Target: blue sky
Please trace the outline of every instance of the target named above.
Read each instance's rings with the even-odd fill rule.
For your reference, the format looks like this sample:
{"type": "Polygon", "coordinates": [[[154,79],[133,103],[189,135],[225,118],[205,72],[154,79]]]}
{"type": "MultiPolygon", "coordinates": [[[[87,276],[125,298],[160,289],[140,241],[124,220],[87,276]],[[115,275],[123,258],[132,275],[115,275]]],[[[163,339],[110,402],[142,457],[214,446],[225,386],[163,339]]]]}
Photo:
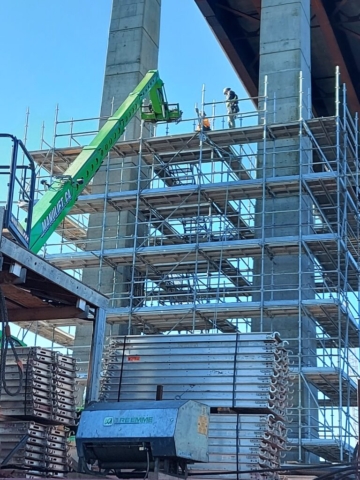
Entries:
{"type": "MultiPolygon", "coordinates": [[[[22,138],[24,129],[26,108],[30,108],[28,146],[32,149],[39,149],[41,126],[45,120],[45,137],[50,140],[52,135],[55,107],[59,103],[59,119],[96,117],[99,113],[105,63],[107,42],[112,0],[12,0],[12,2],[1,2],[0,13],[2,24],[0,31],[0,43],[2,47],[2,64],[0,80],[0,132],[12,133],[22,138]]],[[[162,0],[162,18],[159,69],[162,78],[165,82],[167,95],[170,102],[179,102],[186,118],[194,115],[194,102],[200,102],[202,83],[206,84],[206,96],[208,100],[223,100],[222,90],[224,86],[231,86],[241,97],[245,96],[241,84],[193,0],[162,0]]]]}

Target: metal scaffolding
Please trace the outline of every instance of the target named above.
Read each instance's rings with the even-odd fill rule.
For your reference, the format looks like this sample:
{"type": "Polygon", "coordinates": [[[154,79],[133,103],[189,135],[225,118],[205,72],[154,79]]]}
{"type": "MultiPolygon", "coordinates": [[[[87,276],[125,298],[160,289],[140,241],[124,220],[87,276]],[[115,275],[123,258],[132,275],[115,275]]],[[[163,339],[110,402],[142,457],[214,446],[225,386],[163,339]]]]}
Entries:
{"type": "MultiPolygon", "coordinates": [[[[60,240],[47,245],[44,251],[45,258],[56,266],[79,275],[86,268],[93,269],[98,285],[111,299],[111,307],[107,313],[108,323],[127,323],[129,334],[134,326],[144,333],[251,331],[254,318],[259,319],[260,332],[265,319],[275,332],[288,317],[298,317],[299,333],[305,318],[313,327],[312,349],[302,349],[302,333],[289,340],[298,344],[292,368],[299,384],[293,404],[299,419],[293,446],[301,460],[304,449],[330,461],[350,459],[356,438],[357,422],[352,408],[356,403],[356,383],[359,342],[359,200],[358,117],[350,114],[346,99],[346,89],[340,82],[337,73],[335,113],[332,117],[303,119],[303,108],[309,109],[309,97],[301,91],[301,73],[299,87],[299,120],[286,124],[276,123],[276,100],[265,97],[253,100],[261,106],[257,111],[247,98],[241,111],[241,128],[223,129],[223,115],[215,114],[224,106],[203,101],[202,110],[212,110],[212,131],[193,131],[194,119],[177,128],[190,132],[121,141],[113,148],[101,170],[105,178],[104,193],[93,192],[90,184],[58,232],[60,240]],[[297,271],[275,280],[286,292],[285,299],[274,298],[270,283],[263,281],[266,273],[280,255],[298,257],[297,271]],[[286,198],[297,198],[294,214],[294,235],[282,235],[280,229],[265,224],[265,205],[271,205],[273,215],[283,213],[275,206],[280,205],[289,213],[286,198]],[[290,175],[275,166],[277,151],[284,153],[284,140],[295,140],[287,152],[300,156],[302,166],[298,173],[290,175]],[[104,271],[114,273],[112,286],[103,287],[102,275],[104,271]],[[102,227],[91,227],[90,215],[102,215],[102,227]],[[255,262],[261,265],[260,271],[254,269],[255,262]],[[129,163],[129,157],[138,159],[129,163]],[[121,281],[116,274],[121,271],[121,281]]],[[[76,121],[60,122],[56,118],[53,146],[32,153],[36,162],[47,175],[61,175],[81,150],[83,134],[75,129],[76,121]],[[59,138],[70,138],[72,146],[55,146],[59,138]],[[68,133],[57,133],[57,128],[68,124],[68,133]]]]}

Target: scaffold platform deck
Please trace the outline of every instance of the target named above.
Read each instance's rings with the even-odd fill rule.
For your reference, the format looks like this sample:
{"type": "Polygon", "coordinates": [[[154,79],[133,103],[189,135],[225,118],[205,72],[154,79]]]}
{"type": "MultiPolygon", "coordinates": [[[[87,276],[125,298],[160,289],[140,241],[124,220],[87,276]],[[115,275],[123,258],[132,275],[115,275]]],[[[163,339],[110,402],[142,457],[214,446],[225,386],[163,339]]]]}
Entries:
{"type": "Polygon", "coordinates": [[[338,440],[332,439],[317,439],[303,439],[301,443],[302,447],[312,453],[329,462],[339,463],[344,460],[341,457],[341,452],[345,456],[343,457],[352,458],[354,449],[351,446],[344,444],[341,449],[341,445],[338,440]]]}
{"type": "Polygon", "coordinates": [[[221,321],[232,319],[231,323],[236,326],[238,320],[260,317],[263,309],[265,317],[275,320],[298,316],[300,308],[307,312],[321,327],[325,331],[329,338],[337,338],[339,334],[339,321],[342,329],[342,338],[347,342],[347,328],[349,347],[360,347],[358,325],[352,316],[342,308],[335,299],[319,300],[313,300],[304,300],[300,306],[297,301],[270,301],[263,304],[259,302],[248,302],[200,303],[196,305],[188,305],[184,304],[172,305],[145,306],[132,309],[125,307],[109,308],[107,318],[110,323],[126,323],[131,315],[135,325],[142,326],[148,324],[158,331],[177,330],[185,330],[194,328],[198,330],[207,329],[221,321]]]}
{"type": "Polygon", "coordinates": [[[320,405],[325,405],[330,404],[338,406],[341,390],[341,397],[343,405],[347,405],[348,401],[350,406],[357,406],[357,386],[354,380],[347,375],[344,371],[339,368],[333,367],[303,367],[302,372],[308,382],[315,386],[321,393],[327,397],[326,399],[319,399],[318,401],[320,405]]]}
{"type": "MultiPolygon", "coordinates": [[[[141,142],[141,155],[145,159],[150,156],[151,165],[154,154],[161,159],[163,153],[169,161],[173,162],[174,154],[183,163],[193,160],[198,161],[199,157],[199,134],[187,133],[160,137],[152,137],[141,141],[133,140],[118,142],[111,151],[110,158],[115,158],[139,156],[141,142]]],[[[206,152],[212,151],[214,147],[226,148],[232,145],[242,145],[262,142],[265,138],[269,141],[281,140],[298,137],[301,128],[303,135],[307,135],[307,130],[298,122],[291,122],[286,124],[258,125],[227,130],[216,130],[206,133],[207,140],[203,148],[204,160],[214,160],[212,155],[206,156],[206,152]]],[[[37,164],[49,171],[53,168],[53,173],[62,174],[81,151],[82,147],[54,148],[49,156],[49,149],[30,152],[37,164]]],[[[324,117],[311,119],[305,123],[320,146],[326,148],[334,147],[336,143],[336,117],[324,117]]]]}

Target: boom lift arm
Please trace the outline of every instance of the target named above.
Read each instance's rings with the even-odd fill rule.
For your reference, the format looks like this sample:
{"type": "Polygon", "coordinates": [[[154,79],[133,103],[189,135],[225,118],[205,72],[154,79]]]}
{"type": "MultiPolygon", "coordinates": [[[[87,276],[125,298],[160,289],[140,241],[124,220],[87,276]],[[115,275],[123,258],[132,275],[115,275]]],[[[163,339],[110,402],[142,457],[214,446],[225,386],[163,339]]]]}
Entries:
{"type": "Polygon", "coordinates": [[[29,248],[32,252],[37,253],[69,212],[80,194],[89,183],[99,169],[110,150],[124,132],[126,127],[139,109],[143,107],[142,120],[154,122],[163,121],[170,122],[179,121],[181,117],[181,112],[178,104],[174,104],[171,109],[166,100],[162,82],[156,69],[148,72],[136,88],[126,99],[115,113],[107,121],[90,144],[85,147],[60,179],[54,182],[34,207],[33,212],[29,248]],[[145,95],[149,95],[150,102],[149,106],[142,106],[145,95]]]}

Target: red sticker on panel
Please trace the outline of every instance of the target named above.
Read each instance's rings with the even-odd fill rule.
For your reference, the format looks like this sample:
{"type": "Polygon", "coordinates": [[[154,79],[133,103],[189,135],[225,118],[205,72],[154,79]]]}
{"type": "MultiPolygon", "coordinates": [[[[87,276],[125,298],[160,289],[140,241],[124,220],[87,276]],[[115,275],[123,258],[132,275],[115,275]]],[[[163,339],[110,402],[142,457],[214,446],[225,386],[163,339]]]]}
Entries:
{"type": "Polygon", "coordinates": [[[131,362],[135,362],[140,361],[140,356],[128,356],[127,359],[127,361],[131,362]]]}

